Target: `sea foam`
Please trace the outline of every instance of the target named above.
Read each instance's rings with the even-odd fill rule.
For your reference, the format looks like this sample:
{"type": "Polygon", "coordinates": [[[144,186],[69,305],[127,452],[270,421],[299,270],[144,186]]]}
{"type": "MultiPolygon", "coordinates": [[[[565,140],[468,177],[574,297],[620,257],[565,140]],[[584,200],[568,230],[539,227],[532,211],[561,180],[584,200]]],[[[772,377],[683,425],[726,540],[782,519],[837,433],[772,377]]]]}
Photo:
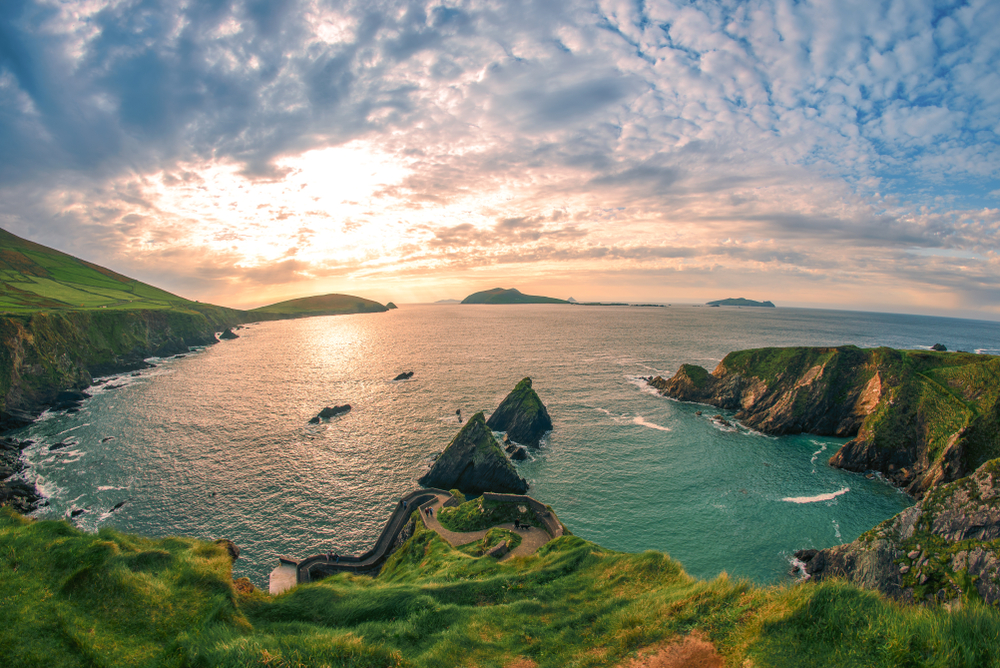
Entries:
{"type": "Polygon", "coordinates": [[[783,501],[801,504],[819,502],[832,500],[839,496],[844,494],[850,491],[850,488],[845,487],[836,492],[806,497],[786,497],[781,500],[783,501]]]}

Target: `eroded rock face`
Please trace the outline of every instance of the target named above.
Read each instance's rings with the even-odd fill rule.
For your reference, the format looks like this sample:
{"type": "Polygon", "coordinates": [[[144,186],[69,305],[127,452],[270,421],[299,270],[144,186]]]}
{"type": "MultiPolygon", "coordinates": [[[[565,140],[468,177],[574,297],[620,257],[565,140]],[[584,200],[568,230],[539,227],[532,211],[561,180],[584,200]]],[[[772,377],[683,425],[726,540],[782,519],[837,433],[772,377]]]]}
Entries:
{"type": "Polygon", "coordinates": [[[430,470],[418,480],[420,485],[442,489],[460,489],[463,493],[477,494],[489,492],[524,494],[529,485],[518,473],[494,437],[491,429],[487,426],[484,416],[481,412],[473,416],[436,460],[430,470]]]}
{"type": "Polygon", "coordinates": [[[546,408],[532,387],[531,378],[523,378],[493,413],[486,424],[492,430],[506,432],[509,438],[519,443],[536,447],[544,434],[552,429],[552,422],[546,408]]]}
{"type": "Polygon", "coordinates": [[[946,601],[972,595],[994,605],[1000,604],[1000,498],[1000,458],[986,463],[966,478],[934,488],[916,505],[907,509],[868,532],[852,543],[818,551],[804,551],[796,555],[805,562],[806,573],[816,581],[831,577],[842,577],[859,586],[877,590],[899,599],[924,601],[929,600],[946,601]]]}
{"type": "Polygon", "coordinates": [[[703,403],[735,411],[737,419],[746,426],[773,435],[802,433],[854,437],[829,459],[832,466],[860,472],[875,470],[917,498],[939,484],[959,479],[1000,454],[1000,357],[952,353],[871,349],[843,346],[832,348],[770,348],[731,352],[711,373],[696,365],[683,365],[672,378],[647,378],[648,383],[662,394],[679,400],[703,403]]]}

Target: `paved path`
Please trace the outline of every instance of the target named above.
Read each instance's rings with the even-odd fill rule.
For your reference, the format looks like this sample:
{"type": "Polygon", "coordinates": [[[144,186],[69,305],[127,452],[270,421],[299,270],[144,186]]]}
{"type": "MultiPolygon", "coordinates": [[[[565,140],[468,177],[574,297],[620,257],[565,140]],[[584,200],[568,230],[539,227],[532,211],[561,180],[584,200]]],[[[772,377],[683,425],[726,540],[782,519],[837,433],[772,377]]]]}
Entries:
{"type": "MultiPolygon", "coordinates": [[[[437,532],[444,540],[454,547],[467,544],[482,539],[488,530],[469,532],[453,532],[444,528],[437,519],[437,512],[447,504],[456,504],[449,492],[428,488],[415,490],[404,496],[394,510],[372,549],[361,555],[343,555],[332,560],[328,554],[314,555],[301,560],[281,557],[279,566],[272,571],[269,586],[270,594],[277,594],[287,590],[300,583],[312,581],[311,569],[315,568],[321,573],[330,574],[336,572],[370,573],[378,569],[390,553],[399,533],[408,522],[413,510],[433,508],[433,515],[422,514],[425,525],[437,532]]],[[[503,561],[515,557],[528,556],[554,537],[545,528],[529,527],[514,529],[513,522],[497,525],[521,536],[522,544],[499,559],[503,561]]],[[[524,499],[533,507],[539,503],[526,497],[513,497],[524,499]]],[[[557,523],[557,535],[562,534],[557,523]]]]}
{"type": "MultiPolygon", "coordinates": [[[[454,532],[447,529],[437,520],[437,513],[442,507],[440,499],[428,502],[421,506],[422,511],[429,507],[434,509],[431,515],[422,512],[422,518],[426,526],[436,532],[447,542],[454,547],[468,544],[482,539],[489,529],[470,532],[454,532]]],[[[511,558],[531,555],[540,547],[552,539],[548,532],[542,528],[529,526],[525,528],[515,529],[513,523],[505,523],[494,526],[508,530],[521,536],[522,542],[513,550],[504,555],[499,561],[504,561],[511,558]]]]}

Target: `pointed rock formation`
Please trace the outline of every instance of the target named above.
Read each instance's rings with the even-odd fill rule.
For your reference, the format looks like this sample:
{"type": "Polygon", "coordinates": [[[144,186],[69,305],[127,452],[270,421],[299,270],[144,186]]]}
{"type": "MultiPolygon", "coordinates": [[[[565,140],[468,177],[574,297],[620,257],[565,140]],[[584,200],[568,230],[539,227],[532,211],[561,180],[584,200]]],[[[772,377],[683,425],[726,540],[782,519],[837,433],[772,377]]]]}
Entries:
{"type": "Polygon", "coordinates": [[[552,422],[545,407],[532,387],[532,380],[526,377],[518,383],[514,389],[493,413],[487,424],[493,431],[504,431],[515,442],[537,447],[543,434],[552,429],[552,422]]]}
{"type": "Polygon", "coordinates": [[[471,418],[435,462],[429,471],[418,480],[420,485],[442,489],[458,489],[465,493],[477,494],[488,491],[492,492],[522,494],[528,490],[528,484],[518,473],[499,445],[486,423],[484,416],[481,411],[471,418]]]}

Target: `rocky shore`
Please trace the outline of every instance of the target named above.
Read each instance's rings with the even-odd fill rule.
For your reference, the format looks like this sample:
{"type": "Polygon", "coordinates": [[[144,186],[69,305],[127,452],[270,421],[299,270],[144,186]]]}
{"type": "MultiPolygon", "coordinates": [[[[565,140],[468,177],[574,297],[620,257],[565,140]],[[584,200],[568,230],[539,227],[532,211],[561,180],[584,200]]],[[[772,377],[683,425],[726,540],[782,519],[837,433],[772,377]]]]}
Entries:
{"type": "Polygon", "coordinates": [[[736,417],[744,426],[773,435],[804,433],[853,438],[829,460],[833,466],[857,472],[877,471],[918,499],[933,486],[963,478],[1000,453],[1000,357],[962,353],[868,349],[844,346],[832,348],[769,348],[729,353],[711,373],[699,366],[684,364],[669,380],[658,376],[647,381],[665,396],[736,411],[736,417]]]}

